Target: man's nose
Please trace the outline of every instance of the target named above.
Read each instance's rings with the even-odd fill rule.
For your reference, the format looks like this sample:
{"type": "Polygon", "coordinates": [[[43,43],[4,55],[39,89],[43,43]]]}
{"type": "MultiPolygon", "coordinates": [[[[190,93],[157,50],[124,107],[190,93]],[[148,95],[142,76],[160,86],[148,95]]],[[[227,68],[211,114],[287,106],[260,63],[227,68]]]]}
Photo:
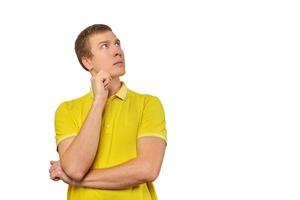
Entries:
{"type": "Polygon", "coordinates": [[[116,46],[113,48],[113,55],[116,56],[122,56],[122,51],[120,47],[116,46]]]}

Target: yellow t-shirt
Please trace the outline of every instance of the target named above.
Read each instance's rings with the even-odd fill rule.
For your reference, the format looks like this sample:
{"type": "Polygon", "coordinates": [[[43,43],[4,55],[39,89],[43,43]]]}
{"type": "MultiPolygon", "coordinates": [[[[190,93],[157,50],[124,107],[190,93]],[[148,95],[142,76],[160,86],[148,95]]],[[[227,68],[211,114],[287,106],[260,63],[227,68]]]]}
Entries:
{"type": "MultiPolygon", "coordinates": [[[[159,137],[163,139],[167,142],[166,133],[166,125],[163,107],[159,99],[155,96],[147,94],[139,94],[127,88],[124,82],[120,82],[122,83],[120,90],[114,95],[110,96],[107,100],[103,115],[101,126],[99,146],[94,162],[91,169],[104,168],[112,167],[119,164],[123,163],[136,157],[137,153],[136,151],[137,139],[142,137],[149,136],[159,137]]],[[[62,102],[58,107],[55,113],[55,121],[56,143],[57,145],[66,138],[77,135],[81,128],[93,102],[93,92],[91,88],[89,93],[79,98],[62,102]]],[[[156,200],[157,198],[153,182],[140,184],[139,186],[120,190],[108,190],[69,186],[68,191],[68,200],[92,200],[96,199],[121,200],[156,200]]]]}

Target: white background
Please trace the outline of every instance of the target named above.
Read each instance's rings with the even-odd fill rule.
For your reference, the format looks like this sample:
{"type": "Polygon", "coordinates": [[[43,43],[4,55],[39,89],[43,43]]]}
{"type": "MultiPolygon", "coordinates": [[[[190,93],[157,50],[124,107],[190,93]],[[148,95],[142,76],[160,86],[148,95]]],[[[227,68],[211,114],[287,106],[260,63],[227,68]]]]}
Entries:
{"type": "Polygon", "coordinates": [[[1,199],[66,199],[66,184],[52,181],[48,177],[49,161],[58,158],[55,148],[54,131],[54,111],[62,101],[78,97],[88,92],[90,85],[90,74],[82,69],[77,60],[74,50],[74,42],[80,31],[91,24],[100,23],[108,24],[121,40],[126,60],[126,75],[121,78],[134,91],[156,95],[160,98],[165,108],[168,133],[168,147],[160,176],[155,182],[157,193],[160,200],[183,199],[216,200],[224,199],[237,200],[279,199],[290,200],[300,198],[299,126],[300,114],[299,76],[300,30],[300,8],[296,1],[268,1],[264,0],[240,1],[114,1],[109,2],[97,1],[0,1],[0,44],[1,138],[0,142],[1,170],[1,199]]]}

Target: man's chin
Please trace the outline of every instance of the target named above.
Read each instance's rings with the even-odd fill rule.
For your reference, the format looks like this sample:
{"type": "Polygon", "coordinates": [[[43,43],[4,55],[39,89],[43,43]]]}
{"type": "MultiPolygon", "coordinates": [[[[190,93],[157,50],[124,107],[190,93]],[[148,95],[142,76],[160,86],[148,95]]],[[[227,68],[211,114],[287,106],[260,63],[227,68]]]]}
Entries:
{"type": "Polygon", "coordinates": [[[113,72],[110,74],[112,78],[115,78],[120,77],[124,75],[125,75],[126,71],[125,70],[121,72],[113,72]]]}

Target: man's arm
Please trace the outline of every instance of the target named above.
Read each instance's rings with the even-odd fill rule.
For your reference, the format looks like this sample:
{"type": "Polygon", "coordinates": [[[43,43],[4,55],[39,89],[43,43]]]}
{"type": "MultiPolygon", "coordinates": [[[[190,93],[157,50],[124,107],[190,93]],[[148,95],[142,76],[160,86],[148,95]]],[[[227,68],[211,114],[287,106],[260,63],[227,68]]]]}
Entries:
{"type": "Polygon", "coordinates": [[[81,180],[89,169],[94,160],[98,147],[99,140],[101,127],[102,116],[102,112],[106,102],[94,101],[89,112],[87,117],[81,128],[79,133],[77,136],[66,139],[58,145],[58,149],[61,165],[66,174],[71,178],[75,180],[81,180]]]}
{"type": "Polygon", "coordinates": [[[101,71],[97,73],[93,73],[91,78],[93,93],[93,102],[88,114],[77,136],[72,138],[69,138],[63,141],[58,145],[58,149],[60,160],[61,166],[64,172],[71,178],[75,180],[79,181],[83,178],[90,168],[95,158],[98,148],[102,119],[102,113],[105,107],[106,102],[108,95],[108,86],[111,80],[110,76],[106,71],[101,71]]]}
{"type": "Polygon", "coordinates": [[[137,150],[138,150],[138,154],[136,158],[114,167],[104,169],[100,169],[90,170],[84,178],[80,181],[75,181],[74,180],[72,184],[83,187],[95,188],[102,189],[124,189],[136,186],[142,183],[155,181],[154,180],[158,177],[162,164],[166,146],[165,141],[160,138],[154,137],[145,137],[138,139],[137,150]]]}

